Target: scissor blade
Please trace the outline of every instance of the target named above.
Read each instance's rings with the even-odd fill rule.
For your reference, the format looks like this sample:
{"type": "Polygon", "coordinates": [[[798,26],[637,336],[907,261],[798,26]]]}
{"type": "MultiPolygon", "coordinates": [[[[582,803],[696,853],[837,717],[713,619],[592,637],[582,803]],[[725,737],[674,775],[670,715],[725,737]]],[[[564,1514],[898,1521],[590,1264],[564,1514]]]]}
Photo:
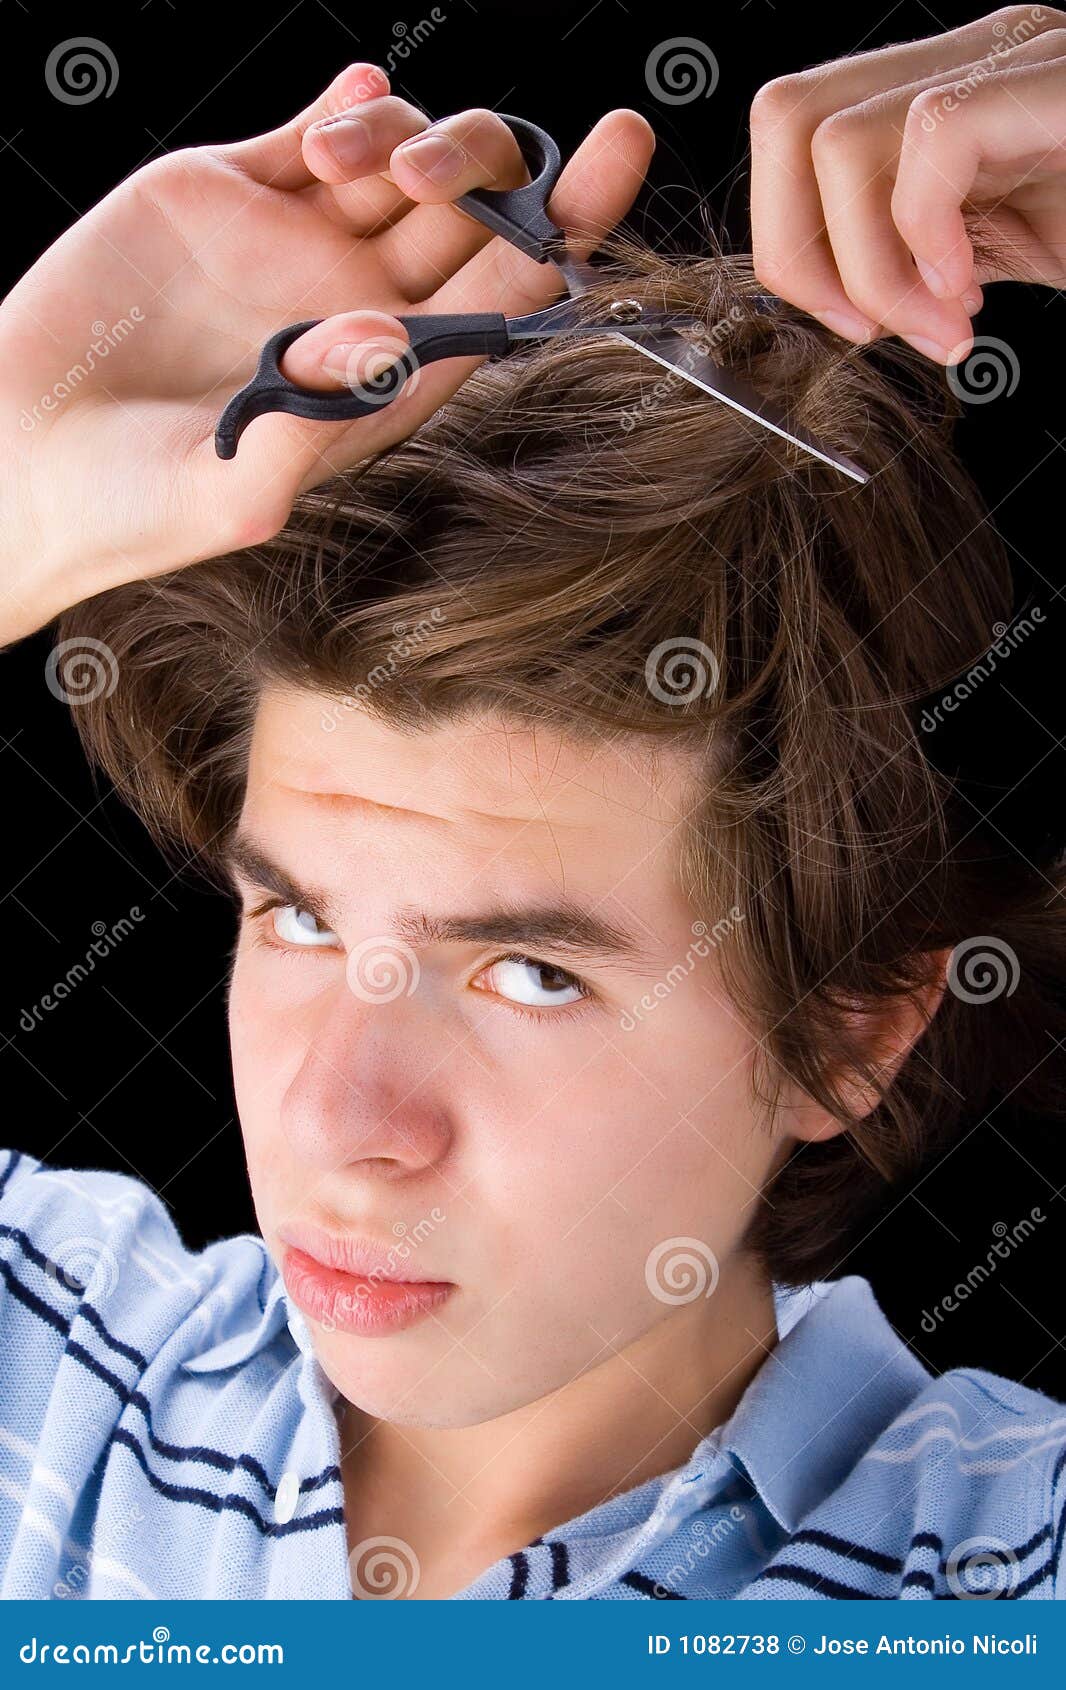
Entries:
{"type": "Polygon", "coordinates": [[[788,421],[784,413],[775,403],[723,368],[680,335],[671,331],[632,333],[620,328],[616,334],[653,361],[707,392],[764,427],[861,483],[869,481],[869,474],[848,458],[819,444],[804,430],[788,421]]]}

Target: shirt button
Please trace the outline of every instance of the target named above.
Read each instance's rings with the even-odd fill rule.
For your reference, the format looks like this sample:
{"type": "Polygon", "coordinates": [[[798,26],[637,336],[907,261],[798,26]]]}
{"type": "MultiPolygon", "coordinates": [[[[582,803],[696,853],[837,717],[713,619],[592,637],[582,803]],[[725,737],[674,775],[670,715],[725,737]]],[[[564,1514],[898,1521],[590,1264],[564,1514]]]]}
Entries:
{"type": "Polygon", "coordinates": [[[296,1511],[300,1492],[300,1482],[298,1474],[291,1470],[284,1473],[277,1487],[274,1502],[274,1516],[276,1524],[284,1524],[291,1520],[296,1511]]]}

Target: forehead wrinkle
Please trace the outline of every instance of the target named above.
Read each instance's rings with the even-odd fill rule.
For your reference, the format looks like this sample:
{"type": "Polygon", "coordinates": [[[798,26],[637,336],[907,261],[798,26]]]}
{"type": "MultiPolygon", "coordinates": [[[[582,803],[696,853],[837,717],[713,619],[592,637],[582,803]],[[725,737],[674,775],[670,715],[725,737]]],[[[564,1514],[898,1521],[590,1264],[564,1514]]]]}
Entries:
{"type": "Polygon", "coordinates": [[[446,823],[451,819],[438,812],[424,809],[416,809],[405,805],[386,803],[356,793],[299,786],[290,783],[274,782],[275,790],[292,793],[326,807],[342,807],[357,810],[365,810],[373,814],[411,816],[421,821],[441,821],[446,823]]]}

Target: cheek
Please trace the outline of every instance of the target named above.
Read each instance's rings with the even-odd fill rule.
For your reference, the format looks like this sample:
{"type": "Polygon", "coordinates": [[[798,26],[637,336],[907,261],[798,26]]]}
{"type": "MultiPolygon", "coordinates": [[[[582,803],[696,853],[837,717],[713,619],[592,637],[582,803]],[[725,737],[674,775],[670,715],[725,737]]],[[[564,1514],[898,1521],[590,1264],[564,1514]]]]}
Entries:
{"type": "Polygon", "coordinates": [[[746,1044],[726,1025],[716,1034],[704,1025],[700,1041],[690,1046],[664,1021],[628,1039],[618,1034],[591,1060],[566,1075],[537,1066],[533,1103],[525,1120],[512,1113],[506,1127],[506,1144],[489,1165],[492,1211],[502,1220],[498,1234],[500,1276],[551,1299],[561,1286],[578,1290],[588,1309],[645,1300],[645,1263],[657,1247],[679,1237],[700,1239],[719,1262],[730,1256],[749,1221],[751,1202],[771,1163],[773,1145],[752,1117],[746,1044]],[[690,1065],[683,1058],[687,1047],[701,1052],[690,1065]]]}
{"type": "Polygon", "coordinates": [[[298,1059],[293,1033],[294,1017],[286,1012],[280,993],[267,981],[258,956],[242,944],[236,952],[228,997],[228,1024],[234,1090],[241,1128],[249,1148],[279,1122],[280,1102],[298,1059]]]}

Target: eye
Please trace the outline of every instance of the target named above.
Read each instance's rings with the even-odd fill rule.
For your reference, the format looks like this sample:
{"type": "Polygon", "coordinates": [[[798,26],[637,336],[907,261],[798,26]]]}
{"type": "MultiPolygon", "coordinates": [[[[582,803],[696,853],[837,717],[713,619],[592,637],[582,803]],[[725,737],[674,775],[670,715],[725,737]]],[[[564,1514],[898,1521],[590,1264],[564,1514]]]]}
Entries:
{"type": "Polygon", "coordinates": [[[337,944],[337,935],[330,930],[319,928],[315,916],[295,904],[274,906],[272,921],[274,931],[284,943],[304,948],[337,944]]]}
{"type": "Polygon", "coordinates": [[[498,960],[482,971],[472,983],[480,989],[491,991],[511,1002],[532,1007],[557,1007],[582,1000],[589,995],[588,990],[577,977],[554,965],[521,955],[511,955],[498,960]]]}

